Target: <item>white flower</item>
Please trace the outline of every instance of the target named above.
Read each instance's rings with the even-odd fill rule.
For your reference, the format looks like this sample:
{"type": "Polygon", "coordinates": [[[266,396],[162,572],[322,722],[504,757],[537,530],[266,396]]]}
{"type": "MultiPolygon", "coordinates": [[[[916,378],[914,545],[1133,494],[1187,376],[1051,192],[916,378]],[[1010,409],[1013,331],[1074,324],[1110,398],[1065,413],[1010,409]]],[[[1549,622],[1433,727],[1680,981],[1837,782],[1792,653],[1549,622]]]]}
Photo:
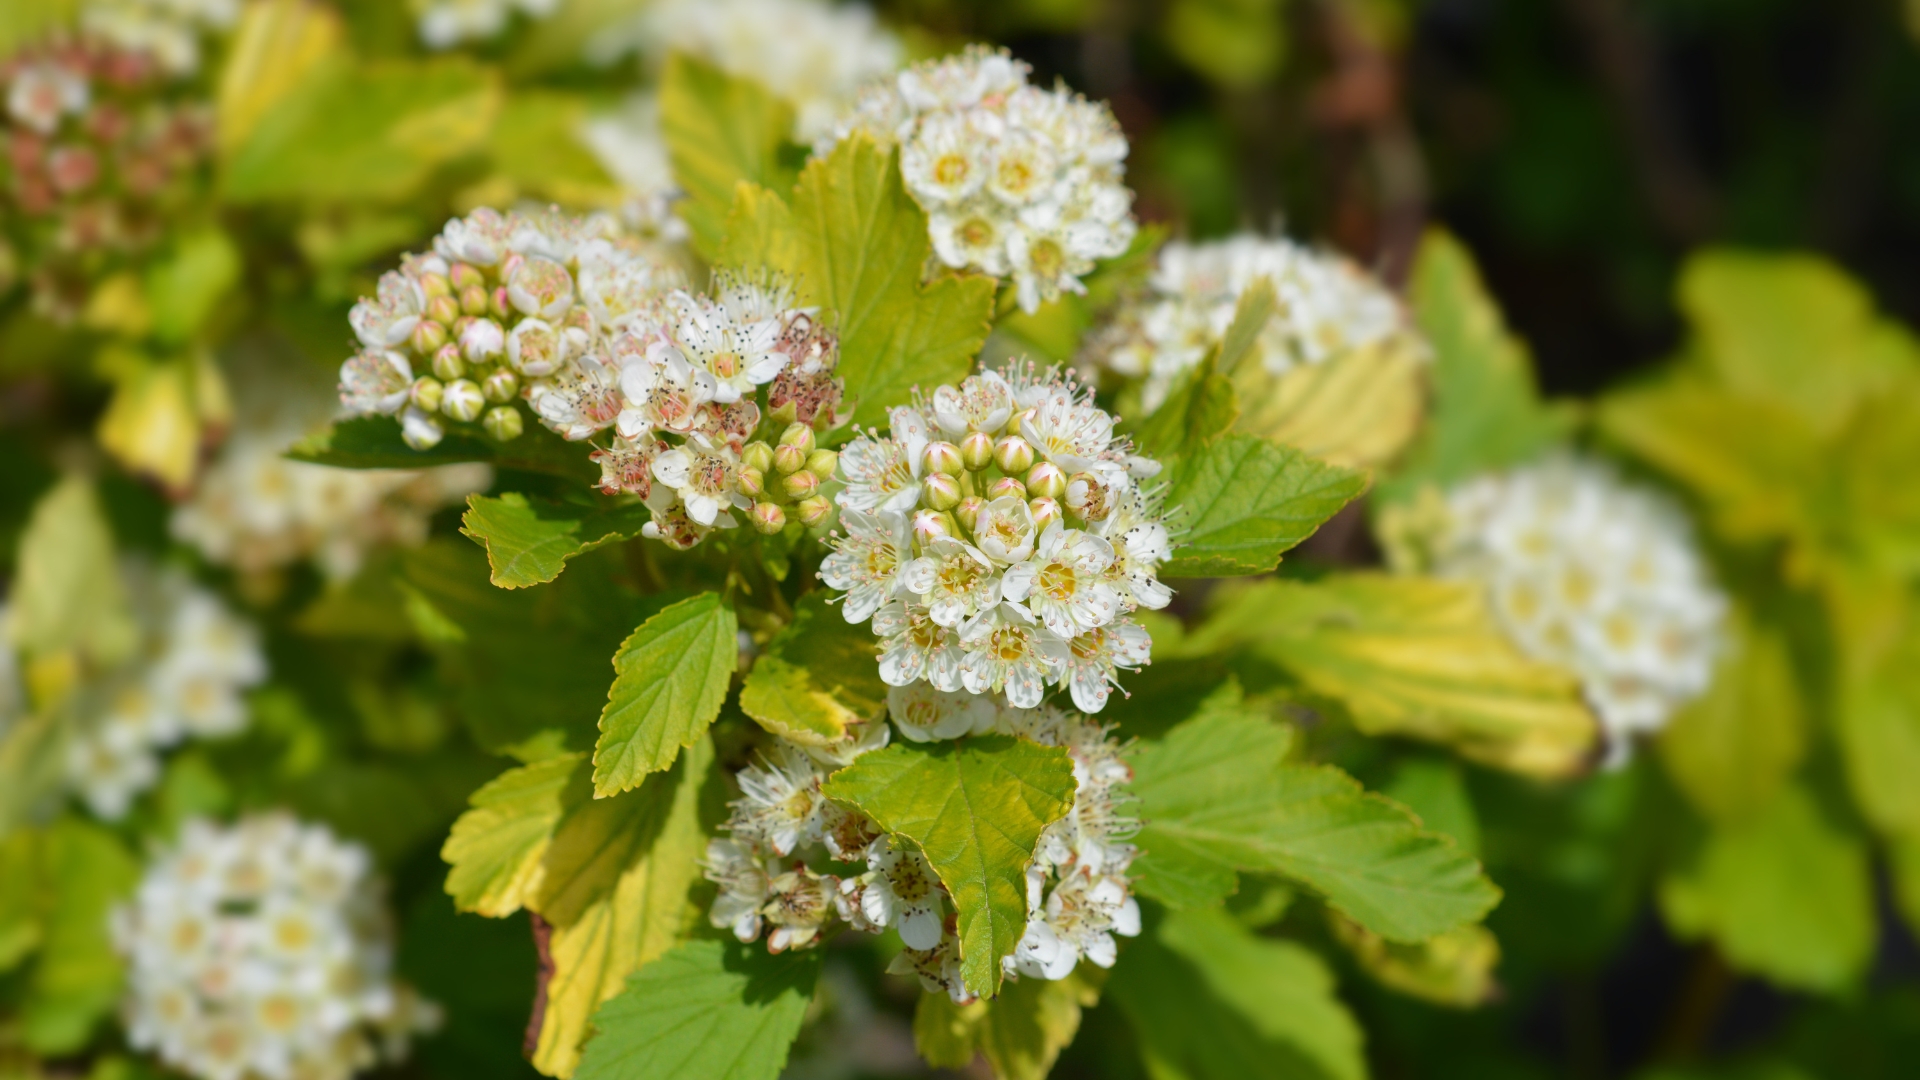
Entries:
{"type": "Polygon", "coordinates": [[[1001,579],[994,566],[982,552],[964,541],[945,536],[934,539],[926,548],[929,553],[909,563],[900,580],[906,590],[923,598],[931,618],[941,626],[956,628],[979,612],[998,603],[1001,595],[1001,579]]]}
{"type": "Polygon", "coordinates": [[[84,75],[62,64],[50,62],[26,64],[15,72],[8,86],[7,99],[8,114],[16,122],[44,136],[53,135],[63,115],[81,115],[87,108],[91,97],[88,83],[84,75]]]}
{"type": "Polygon", "coordinates": [[[896,592],[911,554],[907,517],[897,511],[871,514],[849,508],[840,517],[847,530],[846,535],[829,541],[834,550],[822,561],[819,576],[828,587],[845,592],[841,613],[848,623],[863,623],[896,592]]]}
{"type": "Polygon", "coordinates": [[[559,0],[413,0],[412,6],[418,19],[417,27],[421,40],[429,49],[443,50],[467,41],[485,40],[498,36],[516,10],[535,20],[551,15],[559,6],[559,0]]]}
{"type": "Polygon", "coordinates": [[[1528,654],[1577,673],[1609,736],[1612,761],[1625,760],[1632,732],[1658,730],[1678,707],[1706,690],[1721,641],[1726,599],[1712,583],[1681,509],[1655,492],[1625,484],[1603,465],[1559,456],[1535,466],[1473,480],[1449,494],[1450,530],[1435,543],[1435,572],[1484,584],[1492,607],[1513,640],[1528,654]]]}
{"type": "Polygon", "coordinates": [[[960,661],[960,679],[968,691],[977,694],[1005,692],[1009,702],[1022,709],[1040,705],[1046,683],[1062,659],[1059,638],[1035,625],[1034,617],[1026,608],[1014,603],[1002,603],[977,615],[961,631],[960,640],[964,653],[960,661]]]}
{"type": "Polygon", "coordinates": [[[845,446],[838,456],[838,470],[845,487],[837,497],[838,504],[847,509],[904,511],[914,506],[919,498],[925,448],[929,441],[925,419],[911,409],[897,408],[891,412],[892,439],[864,435],[845,446]]]}
{"type": "Polygon", "coordinates": [[[842,894],[848,898],[850,919],[857,929],[875,931],[891,926],[897,929],[903,943],[910,949],[933,949],[943,937],[944,890],[933,870],[918,852],[905,843],[884,836],[874,841],[865,854],[870,871],[856,879],[847,879],[841,883],[842,894]]]}
{"type": "Polygon", "coordinates": [[[401,353],[392,350],[369,348],[343,363],[340,373],[339,394],[341,403],[350,416],[396,414],[406,405],[413,376],[411,365],[401,353]]]}
{"type": "Polygon", "coordinates": [[[405,342],[421,319],[427,301],[421,286],[411,275],[398,271],[389,271],[380,277],[376,297],[361,299],[349,313],[349,322],[362,344],[372,349],[388,349],[405,342]]]}
{"type": "Polygon", "coordinates": [[[758,855],[752,846],[733,839],[715,838],[709,841],[703,868],[705,876],[719,885],[719,892],[709,913],[710,923],[717,928],[728,929],[741,941],[750,942],[758,938],[762,925],[761,909],[769,896],[769,880],[779,872],[777,863],[758,855]]]}
{"type": "Polygon", "coordinates": [[[968,734],[981,733],[991,729],[998,716],[989,699],[967,692],[941,691],[924,682],[916,682],[903,686],[890,687],[887,697],[888,716],[904,737],[913,742],[954,739],[968,734]]]}
{"type": "Polygon", "coordinates": [[[901,149],[901,170],[905,185],[925,204],[939,205],[957,203],[978,191],[987,180],[990,145],[986,136],[974,130],[969,117],[955,114],[935,114],[923,122],[915,139],[901,149]]]}
{"type": "Polygon", "coordinates": [[[1135,936],[1141,928],[1137,902],[1129,895],[1124,879],[1075,872],[1066,876],[1047,896],[1043,910],[1031,918],[1020,942],[1004,963],[1008,970],[1023,976],[1057,980],[1070,974],[1083,956],[1100,967],[1111,967],[1117,958],[1117,946],[1112,935],[1135,936]]]}
{"type": "Polygon", "coordinates": [[[980,550],[1000,565],[1013,565],[1025,562],[1033,553],[1037,531],[1028,502],[1013,496],[1002,496],[987,503],[979,510],[974,529],[975,538],[980,550]]]}
{"type": "Polygon", "coordinates": [[[778,744],[767,755],[738,774],[743,796],[733,804],[736,808],[734,836],[763,846],[777,856],[786,857],[800,847],[821,841],[826,800],[820,793],[821,771],[809,756],[788,744],[778,744]]]}
{"type": "Polygon", "coordinates": [[[149,867],[132,901],[113,916],[114,944],[128,963],[126,1015],[129,1042],[185,1073],[214,1080],[252,1075],[267,1078],[309,1077],[342,1080],[379,1060],[403,1057],[407,1032],[432,1029],[438,1011],[393,982],[387,925],[366,849],[336,840],[324,827],[301,825],[288,816],[252,817],[231,828],[190,820],[176,843],[149,867]]]}
{"type": "Polygon", "coordinates": [[[802,864],[772,878],[769,883],[770,898],[761,910],[774,928],[768,937],[768,951],[776,954],[790,949],[807,947],[815,942],[827,922],[836,914],[840,883],[834,876],[817,874],[802,864]]]}
{"type": "Polygon", "coordinates": [[[88,33],[125,50],[151,55],[163,70],[176,75],[190,74],[199,68],[201,35],[209,31],[229,29],[236,21],[240,6],[238,0],[86,0],[81,12],[81,24],[88,33]]]}
{"type": "Polygon", "coordinates": [[[450,219],[434,242],[434,250],[448,261],[490,267],[500,262],[508,253],[508,239],[514,228],[513,218],[486,207],[479,207],[465,217],[450,219]]]}
{"type": "Polygon", "coordinates": [[[730,508],[748,509],[752,504],[738,492],[739,461],[726,447],[713,447],[703,438],[697,436],[684,444],[659,454],[652,462],[652,474],[657,481],[676,492],[689,517],[701,526],[713,526],[721,513],[730,508]]]}
{"type": "Polygon", "coordinates": [[[1039,456],[1071,474],[1094,469],[1104,463],[1103,458],[1114,442],[1113,416],[1069,390],[1060,390],[1050,394],[1022,416],[1021,433],[1039,456]]]}
{"type": "Polygon", "coordinates": [[[648,346],[645,357],[626,364],[622,369],[620,385],[626,403],[617,420],[620,434],[632,438],[651,428],[679,434],[688,434],[702,423],[705,413],[702,407],[715,400],[717,384],[710,373],[691,364],[678,350],[658,341],[648,346]]]}
{"type": "Polygon", "coordinates": [[[786,366],[789,358],[780,350],[783,329],[777,311],[760,317],[684,293],[677,293],[669,300],[674,312],[670,330],[678,353],[714,378],[714,400],[723,404],[734,401],[777,376],[786,366]]]}
{"type": "Polygon", "coordinates": [[[989,370],[970,375],[956,387],[944,385],[933,391],[931,409],[935,422],[946,435],[957,438],[974,431],[996,434],[1005,427],[1012,415],[1013,407],[1012,391],[1005,379],[996,372],[989,370]]]}
{"type": "Polygon", "coordinates": [[[1032,558],[1007,569],[1002,591],[1008,601],[1026,604],[1051,632],[1064,639],[1111,623],[1120,610],[1120,598],[1102,578],[1113,561],[1113,548],[1103,539],[1085,532],[1066,528],[1056,520],[1043,534],[1032,558]]]}
{"type": "Polygon", "coordinates": [[[575,358],[551,377],[529,388],[529,400],[544,424],[570,441],[583,440],[614,425],[628,405],[620,387],[621,374],[606,357],[590,354],[575,358]]]}
{"type": "Polygon", "coordinates": [[[895,600],[880,607],[873,615],[872,628],[880,640],[879,672],[883,681],[892,686],[904,686],[924,678],[939,690],[959,690],[962,684],[960,668],[962,656],[958,634],[934,622],[924,606],[895,600]]]}
{"type": "Polygon", "coordinates": [[[960,959],[958,938],[950,932],[943,935],[937,945],[930,949],[905,948],[890,961],[886,970],[889,974],[914,975],[928,993],[946,992],[955,1004],[965,1005],[977,1000],[977,996],[966,989],[960,959]]]}
{"type": "Polygon", "coordinates": [[[1065,678],[1076,707],[1088,713],[1102,711],[1113,686],[1118,686],[1116,670],[1134,670],[1150,661],[1151,639],[1143,627],[1129,620],[1118,619],[1107,625],[1087,630],[1066,641],[1065,678]]]}

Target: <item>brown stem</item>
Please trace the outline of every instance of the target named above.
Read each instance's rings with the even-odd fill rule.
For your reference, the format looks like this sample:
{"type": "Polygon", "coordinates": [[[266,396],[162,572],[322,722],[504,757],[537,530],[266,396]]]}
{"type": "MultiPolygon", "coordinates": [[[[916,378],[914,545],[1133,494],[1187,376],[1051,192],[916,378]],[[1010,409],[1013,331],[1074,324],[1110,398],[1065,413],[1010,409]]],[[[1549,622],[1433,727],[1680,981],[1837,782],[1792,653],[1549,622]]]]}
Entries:
{"type": "Polygon", "coordinates": [[[556,970],[551,948],[552,925],[538,913],[528,912],[538,959],[535,994],[530,1017],[523,1039],[523,1054],[530,1059],[537,1050],[548,1004],[548,989],[556,970]]]}

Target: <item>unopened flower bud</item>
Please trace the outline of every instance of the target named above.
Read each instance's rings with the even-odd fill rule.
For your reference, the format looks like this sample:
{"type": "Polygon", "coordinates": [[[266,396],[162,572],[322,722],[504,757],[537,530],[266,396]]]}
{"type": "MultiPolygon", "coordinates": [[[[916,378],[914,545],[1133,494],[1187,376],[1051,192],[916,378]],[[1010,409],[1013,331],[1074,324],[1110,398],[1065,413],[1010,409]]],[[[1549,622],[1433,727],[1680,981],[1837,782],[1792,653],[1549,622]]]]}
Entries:
{"type": "Polygon", "coordinates": [[[796,422],[789,425],[783,432],[779,441],[782,446],[792,446],[798,448],[803,455],[811,452],[815,446],[815,434],[810,426],[796,422]]]}
{"type": "Polygon", "coordinates": [[[471,316],[481,316],[487,313],[489,306],[487,290],[479,285],[473,285],[459,290],[458,299],[462,313],[471,316]]]}
{"type": "Polygon", "coordinates": [[[425,296],[430,300],[451,296],[453,292],[453,287],[448,277],[437,273],[428,272],[419,276],[417,280],[425,296]]]}
{"type": "Polygon", "coordinates": [[[407,408],[401,415],[402,436],[405,443],[417,452],[427,450],[437,445],[444,436],[444,429],[430,413],[418,408],[407,408]]]}
{"type": "Polygon", "coordinates": [[[444,381],[448,381],[460,378],[465,372],[465,365],[461,358],[459,346],[449,341],[433,354],[431,366],[434,376],[444,381]]]}
{"type": "Polygon", "coordinates": [[[763,441],[756,441],[746,445],[742,452],[742,461],[744,465],[758,470],[763,473],[773,467],[774,453],[773,448],[763,441]]]}
{"type": "Polygon", "coordinates": [[[451,296],[440,296],[429,301],[426,311],[426,316],[444,327],[450,328],[455,321],[461,317],[462,313],[459,301],[451,296]]]}
{"type": "Polygon", "coordinates": [[[460,333],[459,342],[462,354],[468,362],[476,364],[488,363],[500,355],[505,348],[505,334],[498,322],[488,318],[481,318],[469,323],[460,333]]]}
{"type": "Polygon", "coordinates": [[[1039,462],[1029,471],[1025,480],[1028,491],[1034,496],[1058,500],[1064,494],[1067,486],[1067,475],[1057,466],[1049,462],[1039,462]]]}
{"type": "Polygon", "coordinates": [[[422,356],[430,356],[446,343],[449,336],[447,327],[441,323],[430,318],[421,320],[415,327],[409,340],[415,352],[422,356]]]}
{"type": "Polygon", "coordinates": [[[499,405],[488,410],[482,420],[483,427],[487,434],[497,441],[506,442],[515,439],[523,432],[524,422],[519,411],[511,406],[499,405]]]}
{"type": "Polygon", "coordinates": [[[409,400],[414,407],[428,414],[438,411],[441,402],[444,387],[440,381],[430,376],[422,376],[413,383],[409,393],[409,400]]]}
{"type": "Polygon", "coordinates": [[[744,494],[750,497],[758,497],[766,493],[764,471],[749,465],[743,465],[739,471],[737,483],[739,490],[744,494]]]}
{"type": "Polygon", "coordinates": [[[986,500],[978,496],[970,496],[961,500],[953,510],[954,515],[958,521],[962,525],[970,532],[974,529],[976,519],[980,509],[985,506],[986,500]]]}
{"type": "Polygon", "coordinates": [[[794,445],[783,443],[773,452],[773,466],[781,475],[791,475],[804,470],[807,460],[807,452],[794,445]]]}
{"type": "Polygon", "coordinates": [[[451,418],[464,423],[471,422],[479,418],[486,404],[481,387],[471,380],[462,378],[446,384],[442,396],[441,411],[451,418]]]}
{"type": "Polygon", "coordinates": [[[773,407],[767,412],[767,420],[773,425],[785,426],[797,422],[798,412],[798,406],[795,401],[788,399],[773,407]]]}
{"type": "Polygon", "coordinates": [[[821,524],[829,518],[833,509],[832,504],[823,497],[817,495],[800,501],[795,508],[799,520],[806,526],[811,528],[821,524]]]}
{"type": "Polygon", "coordinates": [[[512,304],[505,286],[497,286],[489,293],[486,312],[496,320],[505,320],[514,314],[512,304]]]}
{"type": "Polygon", "coordinates": [[[988,432],[972,431],[963,438],[959,446],[960,457],[965,468],[971,471],[981,471],[993,462],[994,446],[994,439],[988,432]]]}
{"type": "Polygon", "coordinates": [[[457,292],[463,292],[470,288],[481,288],[484,293],[485,278],[482,272],[476,267],[469,264],[456,262],[451,265],[449,271],[449,282],[457,292]]]}
{"type": "Polygon", "coordinates": [[[921,509],[914,512],[912,520],[912,531],[916,543],[923,548],[937,538],[951,536],[953,531],[947,516],[934,510],[921,509]]]}
{"type": "Polygon", "coordinates": [[[753,506],[749,516],[752,526],[762,534],[771,535],[779,532],[786,525],[786,512],[779,506],[769,502],[760,502],[753,506]]]}
{"type": "Polygon", "coordinates": [[[965,468],[959,448],[950,442],[937,441],[929,444],[924,451],[923,460],[924,471],[929,474],[956,475],[965,468]]]}
{"type": "Polygon", "coordinates": [[[517,375],[510,370],[498,369],[487,375],[482,384],[483,395],[491,402],[504,403],[511,401],[518,395],[520,387],[517,375]]]}
{"type": "Polygon", "coordinates": [[[1094,474],[1088,472],[1076,473],[1069,481],[1064,498],[1067,508],[1083,520],[1091,522],[1103,520],[1110,515],[1112,507],[1106,488],[1094,474]]]}
{"type": "Polygon", "coordinates": [[[1025,439],[1017,435],[1010,435],[1000,440],[994,450],[994,460],[1001,470],[1010,477],[1023,474],[1032,467],[1035,457],[1033,449],[1025,439]]]}
{"type": "Polygon", "coordinates": [[[959,504],[962,497],[958,481],[954,476],[937,473],[923,480],[922,499],[926,505],[936,510],[945,511],[953,508],[959,504]]]}
{"type": "Polygon", "coordinates": [[[835,451],[824,449],[817,449],[807,456],[806,469],[824,481],[832,477],[837,467],[838,455],[835,451]]]}
{"type": "Polygon", "coordinates": [[[1037,530],[1044,531],[1048,525],[1061,519],[1062,512],[1058,501],[1051,497],[1039,497],[1031,500],[1029,506],[1037,530]]]}
{"type": "Polygon", "coordinates": [[[820,485],[820,478],[812,472],[803,469],[786,476],[782,480],[782,488],[786,494],[795,499],[802,499],[813,496],[818,490],[820,485]]]}
{"type": "Polygon", "coordinates": [[[1010,436],[1020,436],[1024,428],[1024,421],[1033,415],[1035,411],[1032,407],[1027,409],[1017,410],[1012,413],[1004,430],[1010,436]]]}
{"type": "Polygon", "coordinates": [[[987,496],[989,500],[1011,495],[1024,501],[1028,497],[1025,486],[1020,480],[1012,476],[1003,476],[992,483],[988,490],[987,496]]]}

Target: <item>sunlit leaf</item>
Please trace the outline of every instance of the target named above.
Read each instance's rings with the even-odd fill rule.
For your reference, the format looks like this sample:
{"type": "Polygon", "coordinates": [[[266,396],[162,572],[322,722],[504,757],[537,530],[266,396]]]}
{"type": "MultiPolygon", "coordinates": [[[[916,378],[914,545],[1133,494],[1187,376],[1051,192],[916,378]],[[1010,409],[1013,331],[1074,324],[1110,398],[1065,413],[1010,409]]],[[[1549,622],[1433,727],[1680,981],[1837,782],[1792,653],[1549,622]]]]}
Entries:
{"type": "Polygon", "coordinates": [[[645,621],[624,641],[612,660],[616,674],[600,719],[600,735],[593,754],[595,795],[606,796],[638,786],[647,775],[669,767],[683,748],[701,739],[718,714],[738,662],[737,624],[733,610],[717,593],[705,593],[671,605],[645,621]]]}
{"type": "Polygon", "coordinates": [[[792,174],[782,162],[780,151],[792,126],[792,108],[754,81],[730,77],[703,61],[684,54],[670,56],[660,84],[661,131],[671,156],[675,178],[689,197],[676,209],[694,235],[696,249],[710,256],[719,250],[737,185],[746,182],[784,193],[791,183],[792,174]]]}
{"type": "Polygon", "coordinates": [[[1095,1005],[1106,973],[1085,963],[1062,980],[1026,979],[1005,983],[998,997],[957,1006],[945,992],[923,992],[916,1007],[913,1023],[916,1048],[929,1064],[940,1068],[965,1069],[978,1054],[984,1055],[998,1080],[1045,1080],[1062,1051],[1078,1033],[1083,1009],[1095,1005]]]}
{"type": "Polygon", "coordinates": [[[638,536],[651,514],[640,504],[604,508],[530,499],[518,492],[507,492],[497,497],[470,495],[469,508],[462,518],[461,532],[482,545],[488,553],[491,583],[502,588],[518,588],[551,581],[563,571],[567,560],[601,546],[638,536]]]}
{"type": "Polygon", "coordinates": [[[509,770],[472,794],[471,808],[455,822],[440,855],[450,866],[445,888],[459,909],[498,918],[525,907],[539,891],[545,872],[544,861],[554,831],[567,807],[564,795],[582,769],[586,754],[577,752],[509,770]]]}
{"type": "Polygon", "coordinates": [[[1766,805],[1798,766],[1807,748],[1805,705],[1783,633],[1737,612],[1728,619],[1726,644],[1706,693],[1677,712],[1659,738],[1659,753],[1668,773],[1698,809],[1715,820],[1736,822],[1766,805]]]}
{"type": "Polygon", "coordinates": [[[797,604],[793,621],[769,642],[742,686],[740,708],[764,727],[782,737],[805,744],[826,745],[844,736],[847,725],[877,719],[885,706],[886,686],[879,678],[875,640],[867,626],[849,624],[825,603],[825,593],[815,592],[797,604]]]}
{"type": "Polygon", "coordinates": [[[1365,474],[1324,463],[1298,451],[1251,436],[1235,434],[1217,439],[1170,465],[1168,504],[1181,510],[1184,529],[1173,557],[1161,570],[1166,577],[1195,577],[1255,574],[1272,570],[1284,552],[1308,536],[1367,487],[1365,474]]]}

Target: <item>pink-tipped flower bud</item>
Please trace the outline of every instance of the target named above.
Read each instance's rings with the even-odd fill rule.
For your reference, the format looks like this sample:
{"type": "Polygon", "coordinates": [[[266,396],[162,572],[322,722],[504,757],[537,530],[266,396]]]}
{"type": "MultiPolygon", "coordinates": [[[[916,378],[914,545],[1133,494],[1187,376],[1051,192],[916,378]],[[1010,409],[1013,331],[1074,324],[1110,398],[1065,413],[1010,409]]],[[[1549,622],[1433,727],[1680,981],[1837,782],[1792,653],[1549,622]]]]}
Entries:
{"type": "Polygon", "coordinates": [[[524,422],[519,411],[511,406],[499,405],[489,409],[481,422],[486,433],[496,441],[505,442],[513,440],[522,434],[524,429],[524,422]]]}
{"type": "Polygon", "coordinates": [[[742,462],[747,466],[758,470],[763,473],[773,468],[774,451],[765,441],[756,441],[746,445],[742,451],[742,462]]]}
{"type": "Polygon", "coordinates": [[[929,474],[957,475],[965,469],[959,448],[952,443],[944,441],[937,441],[929,444],[923,453],[923,471],[929,474]]]}
{"type": "Polygon", "coordinates": [[[739,471],[737,485],[742,494],[752,498],[758,498],[766,493],[765,479],[763,470],[744,464],[739,471]]]}
{"type": "Polygon", "coordinates": [[[1067,487],[1067,476],[1058,466],[1044,461],[1034,465],[1026,476],[1025,483],[1031,495],[1038,497],[1044,497],[1057,500],[1064,495],[1067,487]]]}
{"type": "Polygon", "coordinates": [[[941,537],[951,536],[953,531],[948,518],[942,513],[927,509],[921,509],[914,512],[912,520],[912,532],[917,545],[922,548],[941,537]]]}
{"type": "Polygon", "coordinates": [[[1010,435],[998,441],[994,449],[994,461],[1005,474],[1010,477],[1026,473],[1034,465],[1035,455],[1032,447],[1022,436],[1010,435]]]}
{"type": "Polygon", "coordinates": [[[1069,481],[1064,498],[1067,508],[1083,520],[1091,522],[1103,520],[1110,515],[1112,507],[1106,488],[1095,475],[1089,472],[1076,473],[1069,481]]]}
{"type": "Polygon", "coordinates": [[[1039,497],[1031,500],[1029,506],[1036,529],[1042,532],[1052,523],[1060,520],[1062,515],[1061,507],[1057,500],[1051,497],[1039,497]]]}
{"type": "Polygon", "coordinates": [[[455,321],[461,317],[462,313],[458,300],[451,296],[440,296],[428,301],[426,312],[428,318],[450,329],[455,321]]]}
{"type": "Polygon", "coordinates": [[[972,533],[980,509],[985,506],[986,500],[978,496],[968,496],[958,503],[953,512],[959,523],[972,533]]]}
{"type": "Polygon", "coordinates": [[[806,469],[824,481],[833,477],[837,467],[838,456],[835,451],[826,449],[816,449],[807,456],[806,469]]]}
{"type": "Polygon", "coordinates": [[[778,505],[768,502],[760,502],[753,506],[749,516],[753,529],[765,535],[771,535],[780,532],[785,526],[787,519],[785,511],[778,505]]]}
{"type": "Polygon", "coordinates": [[[954,476],[937,473],[923,480],[922,491],[922,500],[927,506],[940,511],[950,510],[960,503],[962,496],[958,481],[954,476]]]}
{"type": "Polygon", "coordinates": [[[484,292],[485,280],[484,274],[476,267],[468,263],[456,262],[449,267],[449,281],[455,290],[461,292],[471,288],[481,288],[484,292]]]}
{"type": "Polygon", "coordinates": [[[432,319],[423,319],[418,322],[410,336],[410,343],[415,352],[424,357],[431,357],[449,338],[448,328],[441,323],[432,319]]]}
{"type": "Polygon", "coordinates": [[[409,400],[412,405],[423,412],[430,414],[438,411],[442,398],[444,387],[440,381],[430,376],[422,376],[413,383],[409,393],[409,400]]]}
{"type": "Polygon", "coordinates": [[[1012,476],[1003,476],[992,483],[988,490],[987,496],[989,500],[1011,495],[1024,501],[1028,497],[1025,485],[1018,479],[1012,476]]]}
{"type": "Polygon", "coordinates": [[[796,422],[789,424],[779,440],[781,446],[791,446],[800,450],[803,458],[815,448],[815,434],[810,426],[796,422]]]}
{"type": "Polygon", "coordinates": [[[417,279],[419,286],[426,297],[430,300],[452,296],[454,291],[452,284],[448,277],[442,274],[429,272],[420,275],[417,279]]]}
{"type": "Polygon", "coordinates": [[[487,405],[479,384],[467,379],[457,379],[446,384],[442,393],[441,412],[458,422],[469,423],[478,419],[487,405]]]}
{"type": "Polygon", "coordinates": [[[795,508],[797,516],[804,526],[813,528],[827,521],[833,512],[832,504],[825,498],[817,495],[800,501],[795,508]]]}
{"type": "Polygon", "coordinates": [[[810,497],[817,493],[821,483],[820,478],[813,473],[804,469],[785,476],[781,482],[782,489],[790,498],[801,499],[810,497]]]}
{"type": "Polygon", "coordinates": [[[1035,411],[1033,408],[1014,410],[1004,430],[1009,436],[1018,436],[1023,432],[1025,420],[1033,415],[1035,411]]]}
{"type": "Polygon", "coordinates": [[[458,300],[462,313],[469,316],[479,316],[487,314],[489,305],[487,289],[479,285],[472,285],[459,290],[458,300]]]}
{"type": "Polygon", "coordinates": [[[505,333],[498,322],[488,318],[480,318],[468,323],[460,333],[459,343],[462,354],[469,363],[484,364],[492,362],[504,351],[506,338],[505,333]]]}
{"type": "Polygon", "coordinates": [[[430,450],[444,438],[444,428],[429,412],[418,408],[409,407],[401,413],[402,439],[409,447],[417,451],[430,450]]]}
{"type": "Polygon", "coordinates": [[[773,464],[776,471],[783,475],[793,475],[805,469],[807,460],[807,452],[794,445],[782,443],[773,452],[773,464]]]}
{"type": "Polygon", "coordinates": [[[959,452],[963,466],[970,471],[981,471],[993,462],[994,446],[994,439],[988,432],[972,431],[965,436],[959,445],[959,452]]]}
{"type": "Polygon", "coordinates": [[[490,402],[503,404],[512,400],[518,395],[520,389],[518,376],[513,372],[505,369],[498,369],[487,375],[482,384],[482,392],[490,402]]]}
{"type": "Polygon", "coordinates": [[[450,381],[462,377],[465,372],[465,365],[461,357],[459,346],[452,342],[448,342],[440,347],[433,355],[431,366],[434,376],[444,381],[450,381]]]}
{"type": "Polygon", "coordinates": [[[507,289],[503,286],[497,286],[488,294],[487,313],[493,318],[504,322],[516,314],[513,308],[507,289]]]}

